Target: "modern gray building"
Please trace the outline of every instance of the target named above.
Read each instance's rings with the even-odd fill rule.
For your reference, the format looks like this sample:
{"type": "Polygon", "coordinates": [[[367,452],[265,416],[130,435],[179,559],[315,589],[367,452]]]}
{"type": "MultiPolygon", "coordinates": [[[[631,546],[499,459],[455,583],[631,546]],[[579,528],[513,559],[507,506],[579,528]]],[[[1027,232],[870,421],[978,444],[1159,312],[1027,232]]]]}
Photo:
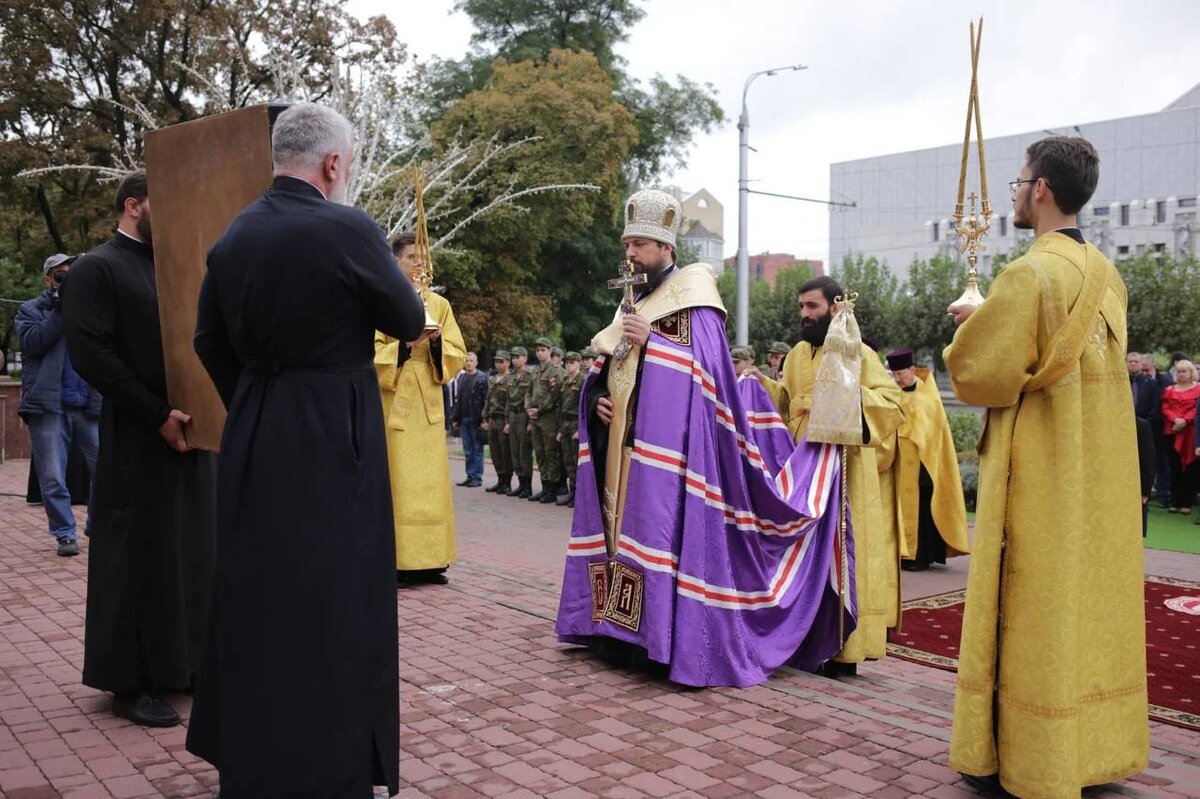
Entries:
{"type": "MultiPolygon", "coordinates": [[[[1016,179],[1029,144],[1050,134],[1083,136],[1095,146],[1101,158],[1100,181],[1091,202],[1079,215],[1083,234],[1113,260],[1154,250],[1178,255],[1195,252],[1200,245],[1200,231],[1197,227],[1197,196],[1200,192],[1200,83],[1163,110],[1153,113],[985,140],[988,185],[993,215],[980,270],[988,270],[991,255],[1006,252],[1031,232],[1014,230],[1008,181],[1016,179]]],[[[959,144],[831,164],[830,173],[831,196],[855,201],[858,207],[830,209],[830,264],[839,265],[845,255],[864,254],[886,262],[902,278],[913,259],[928,259],[939,252],[958,254],[953,218],[963,147],[959,144]]],[[[976,144],[972,142],[967,178],[968,192],[979,189],[976,144]]]]}

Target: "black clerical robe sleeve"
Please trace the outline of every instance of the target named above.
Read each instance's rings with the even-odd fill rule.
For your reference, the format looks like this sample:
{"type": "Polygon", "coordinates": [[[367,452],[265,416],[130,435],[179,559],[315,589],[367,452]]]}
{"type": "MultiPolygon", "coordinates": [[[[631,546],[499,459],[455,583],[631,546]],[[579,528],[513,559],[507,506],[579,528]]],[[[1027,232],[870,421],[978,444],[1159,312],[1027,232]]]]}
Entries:
{"type": "Polygon", "coordinates": [[[142,383],[122,357],[118,347],[117,287],[112,271],[106,263],[94,256],[84,256],[71,267],[70,290],[63,293],[63,316],[68,351],[74,370],[107,400],[115,403],[120,410],[140,420],[153,429],[159,428],[169,416],[171,408],[167,400],[142,383]]]}
{"type": "Polygon", "coordinates": [[[415,341],[424,330],[425,311],[420,297],[400,270],[382,233],[370,218],[363,214],[364,224],[360,230],[346,242],[347,250],[346,266],[348,278],[363,300],[370,320],[374,328],[403,342],[415,341]]]}
{"type": "Polygon", "coordinates": [[[219,303],[219,296],[213,271],[209,269],[203,281],[199,299],[194,349],[213,382],[226,407],[230,406],[242,368],[242,364],[233,347],[224,316],[219,303]]]}

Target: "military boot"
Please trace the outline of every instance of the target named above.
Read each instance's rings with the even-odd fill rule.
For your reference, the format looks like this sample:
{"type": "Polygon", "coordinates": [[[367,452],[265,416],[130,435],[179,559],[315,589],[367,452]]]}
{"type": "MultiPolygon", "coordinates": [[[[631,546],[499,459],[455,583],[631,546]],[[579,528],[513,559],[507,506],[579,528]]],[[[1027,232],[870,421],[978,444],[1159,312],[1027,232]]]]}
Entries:
{"type": "Polygon", "coordinates": [[[516,491],[510,492],[509,496],[519,499],[526,499],[530,497],[532,493],[531,484],[531,477],[519,477],[519,485],[516,491]]]}
{"type": "Polygon", "coordinates": [[[545,494],[547,490],[548,483],[544,480],[542,480],[540,490],[536,493],[531,494],[528,498],[529,501],[534,502],[540,502],[545,494]]]}
{"type": "Polygon", "coordinates": [[[487,489],[501,496],[506,495],[512,492],[511,483],[511,475],[507,475],[498,478],[498,481],[494,487],[487,489]]]}
{"type": "Polygon", "coordinates": [[[539,501],[543,504],[555,504],[559,494],[559,487],[560,483],[555,482],[553,483],[549,483],[544,491],[542,496],[539,501]]]}
{"type": "Polygon", "coordinates": [[[573,507],[575,487],[573,480],[568,479],[566,482],[567,488],[566,492],[558,497],[556,501],[557,506],[573,507]]]}

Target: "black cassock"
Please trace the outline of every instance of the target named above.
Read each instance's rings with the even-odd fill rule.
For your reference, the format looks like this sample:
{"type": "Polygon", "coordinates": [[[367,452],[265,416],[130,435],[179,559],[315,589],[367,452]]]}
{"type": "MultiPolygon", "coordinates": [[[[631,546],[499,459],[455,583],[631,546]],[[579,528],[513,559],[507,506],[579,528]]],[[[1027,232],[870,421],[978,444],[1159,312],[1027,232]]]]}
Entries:
{"type": "Polygon", "coordinates": [[[167,692],[190,688],[200,665],[213,572],[216,460],[211,453],[196,451],[184,454],[173,451],[157,431],[169,413],[153,259],[150,247],[118,232],[114,238],[77,260],[63,291],[65,335],[71,360],[77,372],[103,395],[90,539],[83,683],[102,690],[167,692]]]}
{"type": "Polygon", "coordinates": [[[196,348],[229,409],[219,462],[218,556],[212,631],[193,707],[186,747],[219,768],[222,799],[293,797],[365,799],[377,783],[398,791],[399,703],[393,519],[383,414],[373,360],[376,329],[405,341],[418,338],[425,322],[421,301],[399,270],[379,227],[360,210],[326,201],[314,187],[298,179],[278,176],[267,193],[245,209],[210,250],[199,306],[196,348]]]}

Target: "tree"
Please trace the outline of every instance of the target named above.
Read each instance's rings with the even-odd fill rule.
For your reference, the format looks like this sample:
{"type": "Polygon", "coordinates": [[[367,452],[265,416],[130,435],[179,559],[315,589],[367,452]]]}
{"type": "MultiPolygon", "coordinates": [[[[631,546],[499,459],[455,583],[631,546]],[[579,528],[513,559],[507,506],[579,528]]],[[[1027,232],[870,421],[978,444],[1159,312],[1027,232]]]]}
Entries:
{"type": "Polygon", "coordinates": [[[1193,255],[1178,259],[1155,253],[1147,253],[1116,262],[1128,292],[1127,320],[1129,349],[1141,352],[1155,351],[1200,353],[1200,262],[1193,255]]]}
{"type": "Polygon", "coordinates": [[[460,0],[455,7],[469,16],[475,26],[472,52],[459,61],[434,60],[421,73],[417,93],[427,101],[423,116],[427,121],[440,116],[453,101],[484,85],[497,58],[509,63],[530,59],[543,62],[553,50],[590,51],[613,81],[616,99],[635,115],[638,132],[637,144],[630,153],[626,173],[631,180],[644,184],[685,165],[688,148],[697,132],[710,132],[725,119],[711,85],[700,85],[680,75],[673,81],[656,74],[646,86],[626,72],[624,61],[614,53],[616,45],[626,40],[631,29],[645,14],[632,0],[460,0]]]}
{"type": "Polygon", "coordinates": [[[37,172],[29,182],[12,180],[17,170],[60,164],[78,164],[121,171],[141,162],[141,136],[150,127],[189,120],[216,110],[271,99],[271,53],[290,52],[310,83],[330,86],[339,60],[390,70],[403,61],[404,53],[389,22],[379,17],[361,23],[345,10],[345,0],[79,0],[66,4],[0,3],[0,161],[0,252],[16,256],[31,268],[49,251],[77,251],[95,244],[111,230],[110,189],[96,174],[78,171],[37,172]],[[31,221],[20,210],[32,201],[40,219],[40,232],[14,231],[14,225],[31,221]]]}
{"type": "Polygon", "coordinates": [[[591,182],[601,187],[597,193],[545,194],[526,198],[524,209],[502,208],[462,234],[456,245],[487,254],[488,268],[476,273],[470,285],[447,283],[457,302],[473,311],[464,331],[468,338],[490,344],[523,332],[541,335],[548,325],[540,305],[529,301],[540,296],[559,314],[568,345],[582,345],[609,320],[614,302],[603,286],[619,257],[619,237],[609,232],[619,214],[621,173],[637,135],[632,113],[613,99],[613,83],[593,54],[555,49],[545,61],[497,62],[487,86],[455,103],[432,129],[435,153],[457,136],[529,143],[498,158],[494,169],[476,181],[476,195],[466,203],[479,203],[514,175],[533,185],[591,182]]]}
{"type": "Polygon", "coordinates": [[[858,295],[855,305],[855,315],[863,336],[869,339],[886,351],[897,339],[896,325],[898,308],[899,283],[885,263],[880,263],[876,258],[860,255],[846,256],[833,275],[849,293],[858,295]]]}
{"type": "MultiPolygon", "coordinates": [[[[758,361],[764,361],[771,342],[783,341],[791,345],[799,340],[800,322],[798,305],[799,287],[813,276],[809,266],[799,263],[778,270],[773,286],[765,280],[759,279],[751,282],[749,301],[749,339],[758,361]]],[[[726,331],[729,339],[733,340],[736,328],[736,271],[731,269],[723,273],[718,280],[718,289],[727,308],[726,331]]]]}

